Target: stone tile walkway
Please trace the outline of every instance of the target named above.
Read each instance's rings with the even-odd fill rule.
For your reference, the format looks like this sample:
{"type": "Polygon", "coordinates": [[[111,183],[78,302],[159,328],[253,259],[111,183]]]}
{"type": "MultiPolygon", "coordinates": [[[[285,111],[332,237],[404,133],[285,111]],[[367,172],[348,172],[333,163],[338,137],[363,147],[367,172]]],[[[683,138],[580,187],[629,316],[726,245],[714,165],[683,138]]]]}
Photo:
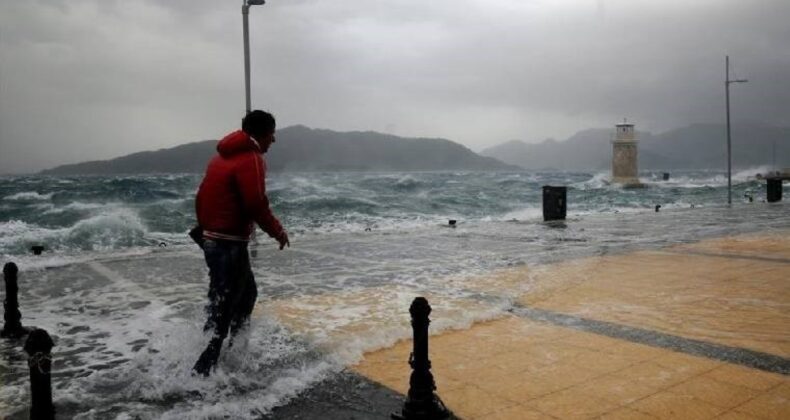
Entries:
{"type": "MultiPolygon", "coordinates": [[[[468,329],[445,332],[431,337],[430,352],[439,395],[457,416],[468,419],[712,419],[790,419],[790,377],[786,371],[790,355],[790,235],[782,234],[718,239],[668,248],[661,251],[582,259],[553,265],[506,270],[466,284],[483,292],[516,291],[514,313],[503,318],[476,324],[468,329]],[[685,351],[690,343],[701,343],[708,353],[685,351]],[[765,359],[763,364],[740,359],[738,355],[765,359]],[[600,325],[613,325],[616,333],[601,332],[600,325]],[[629,331],[645,332],[637,343],[629,331]],[[735,358],[724,357],[716,352],[734,352],[735,358]],[[542,319],[534,313],[557,315],[542,319]]],[[[390,347],[368,354],[353,368],[359,373],[400,393],[407,393],[409,369],[405,368],[412,342],[403,340],[390,347]]]]}

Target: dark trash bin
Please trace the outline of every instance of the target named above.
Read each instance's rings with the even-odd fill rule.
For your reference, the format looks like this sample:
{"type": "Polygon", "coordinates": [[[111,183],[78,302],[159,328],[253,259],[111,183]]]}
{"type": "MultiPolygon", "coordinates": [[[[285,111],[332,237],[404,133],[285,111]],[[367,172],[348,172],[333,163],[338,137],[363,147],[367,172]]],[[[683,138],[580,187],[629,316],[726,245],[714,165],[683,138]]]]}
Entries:
{"type": "Polygon", "coordinates": [[[543,213],[544,221],[559,220],[564,220],[566,217],[566,203],[567,187],[543,186],[543,213]]]}
{"type": "Polygon", "coordinates": [[[782,200],[782,191],[783,187],[781,178],[767,178],[767,202],[777,202],[782,200]]]}

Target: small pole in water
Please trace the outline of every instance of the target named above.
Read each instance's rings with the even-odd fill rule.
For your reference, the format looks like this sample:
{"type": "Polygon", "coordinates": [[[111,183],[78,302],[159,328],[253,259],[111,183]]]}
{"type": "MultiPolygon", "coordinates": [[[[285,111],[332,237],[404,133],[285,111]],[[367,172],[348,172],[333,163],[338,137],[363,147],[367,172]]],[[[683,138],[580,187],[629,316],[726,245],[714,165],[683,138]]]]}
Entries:
{"type": "Polygon", "coordinates": [[[29,335],[24,345],[24,349],[29,355],[28,363],[30,372],[31,394],[31,399],[30,418],[38,420],[49,420],[55,418],[55,409],[52,402],[51,377],[51,350],[54,344],[50,336],[45,330],[39,329],[35,329],[29,335]]]}
{"type": "Polygon", "coordinates": [[[457,227],[456,226],[457,221],[453,219],[450,219],[448,222],[449,226],[453,227],[457,227]]]}
{"type": "Polygon", "coordinates": [[[22,326],[21,321],[21,314],[19,310],[18,295],[18,285],[17,280],[18,272],[18,268],[15,263],[9,262],[4,265],[3,269],[6,291],[6,298],[4,302],[4,326],[0,333],[0,337],[7,338],[17,338],[21,337],[27,333],[27,329],[22,326]]]}
{"type": "Polygon", "coordinates": [[[661,207],[661,206],[662,205],[659,204],[655,205],[655,212],[659,212],[659,211],[661,207]]]}
{"type": "Polygon", "coordinates": [[[31,247],[31,251],[35,254],[33,255],[41,255],[45,247],[41,245],[36,245],[31,247]]]}
{"type": "Polygon", "coordinates": [[[430,371],[431,363],[428,357],[428,328],[430,321],[428,317],[432,309],[424,297],[416,297],[412,303],[409,310],[411,315],[413,332],[413,351],[410,356],[409,363],[412,369],[410,380],[410,386],[407,396],[400,414],[396,413],[391,414],[392,419],[401,420],[444,419],[449,417],[450,413],[441,400],[435,393],[436,387],[433,376],[430,371]]]}

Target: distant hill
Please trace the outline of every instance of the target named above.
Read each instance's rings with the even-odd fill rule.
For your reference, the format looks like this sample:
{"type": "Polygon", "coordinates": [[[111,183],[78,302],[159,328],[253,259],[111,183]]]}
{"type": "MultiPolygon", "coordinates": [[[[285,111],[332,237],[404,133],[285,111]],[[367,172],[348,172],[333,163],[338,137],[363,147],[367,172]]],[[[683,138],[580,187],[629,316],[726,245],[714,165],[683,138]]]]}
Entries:
{"type": "MultiPolygon", "coordinates": [[[[450,170],[511,170],[519,168],[504,163],[494,158],[479,156],[464,146],[445,139],[417,138],[405,138],[373,132],[337,132],[329,130],[312,129],[304,126],[293,126],[277,131],[275,144],[267,154],[267,163],[271,171],[411,171],[450,170]]],[[[202,173],[208,161],[216,152],[216,140],[208,140],[155,151],[140,152],[109,160],[87,162],[60,166],[40,172],[49,175],[168,173],[202,173]]]]}
{"type": "MultiPolygon", "coordinates": [[[[588,170],[604,170],[610,168],[612,148],[611,143],[614,133],[612,129],[591,129],[580,131],[564,141],[549,139],[539,143],[530,143],[514,140],[483,150],[480,154],[529,169],[588,170]]],[[[722,168],[726,163],[725,126],[712,124],[695,124],[656,135],[646,132],[638,132],[640,169],[697,169],[722,168]]],[[[733,125],[732,136],[732,146],[733,166],[743,168],[771,164],[776,146],[776,164],[780,167],[790,166],[790,127],[775,127],[757,124],[733,125]]]]}

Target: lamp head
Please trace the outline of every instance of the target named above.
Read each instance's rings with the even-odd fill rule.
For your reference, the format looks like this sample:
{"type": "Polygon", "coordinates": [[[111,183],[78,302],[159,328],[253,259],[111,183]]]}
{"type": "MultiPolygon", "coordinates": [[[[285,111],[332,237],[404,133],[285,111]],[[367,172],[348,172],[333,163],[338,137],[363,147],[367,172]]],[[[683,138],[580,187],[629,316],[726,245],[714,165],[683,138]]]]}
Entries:
{"type": "Polygon", "coordinates": [[[265,0],[246,0],[246,4],[249,6],[259,5],[263,5],[265,4],[265,0]]]}

